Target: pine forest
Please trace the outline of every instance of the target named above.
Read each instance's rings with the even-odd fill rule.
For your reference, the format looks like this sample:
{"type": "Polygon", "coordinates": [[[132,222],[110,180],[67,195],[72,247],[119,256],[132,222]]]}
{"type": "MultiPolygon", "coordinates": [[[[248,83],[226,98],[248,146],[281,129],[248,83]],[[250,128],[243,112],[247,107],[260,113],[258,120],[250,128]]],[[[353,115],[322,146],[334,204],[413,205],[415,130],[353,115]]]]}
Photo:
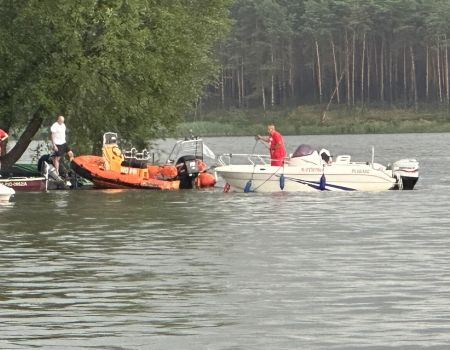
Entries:
{"type": "Polygon", "coordinates": [[[233,27],[227,40],[218,47],[220,71],[216,84],[210,86],[202,101],[203,105],[210,109],[225,108],[258,108],[267,109],[308,104],[325,104],[332,103],[350,107],[359,107],[393,105],[417,109],[422,104],[449,105],[450,97],[449,61],[450,15],[450,1],[446,0],[236,0],[231,9],[233,27]]]}

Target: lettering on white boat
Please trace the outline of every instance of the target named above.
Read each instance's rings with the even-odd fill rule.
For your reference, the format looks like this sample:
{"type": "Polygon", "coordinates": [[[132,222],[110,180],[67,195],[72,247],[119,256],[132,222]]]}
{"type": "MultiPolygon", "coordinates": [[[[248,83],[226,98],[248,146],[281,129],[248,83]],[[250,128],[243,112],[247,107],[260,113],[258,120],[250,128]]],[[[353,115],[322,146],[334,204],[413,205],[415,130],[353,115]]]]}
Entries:
{"type": "Polygon", "coordinates": [[[322,173],[323,170],[320,168],[301,168],[301,171],[305,173],[322,173]]]}
{"type": "Polygon", "coordinates": [[[352,173],[355,174],[369,174],[370,172],[370,170],[368,169],[352,169],[352,173]]]}

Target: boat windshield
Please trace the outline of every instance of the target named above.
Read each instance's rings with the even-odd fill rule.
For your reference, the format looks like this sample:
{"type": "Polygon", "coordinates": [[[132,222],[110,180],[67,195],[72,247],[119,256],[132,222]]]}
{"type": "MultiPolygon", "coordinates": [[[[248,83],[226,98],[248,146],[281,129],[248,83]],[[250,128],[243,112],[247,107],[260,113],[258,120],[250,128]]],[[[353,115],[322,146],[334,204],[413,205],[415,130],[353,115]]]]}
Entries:
{"type": "Polygon", "coordinates": [[[187,155],[191,155],[198,159],[203,159],[204,156],[214,159],[215,157],[214,153],[203,143],[202,139],[196,138],[190,138],[192,139],[179,140],[175,145],[170,154],[168,158],[167,163],[172,163],[177,160],[181,157],[187,155]]]}
{"type": "Polygon", "coordinates": [[[309,146],[311,145],[304,144],[300,144],[302,145],[298,146],[294,153],[293,152],[292,158],[296,157],[300,157],[309,155],[313,153],[314,151],[313,147],[309,146]]]}

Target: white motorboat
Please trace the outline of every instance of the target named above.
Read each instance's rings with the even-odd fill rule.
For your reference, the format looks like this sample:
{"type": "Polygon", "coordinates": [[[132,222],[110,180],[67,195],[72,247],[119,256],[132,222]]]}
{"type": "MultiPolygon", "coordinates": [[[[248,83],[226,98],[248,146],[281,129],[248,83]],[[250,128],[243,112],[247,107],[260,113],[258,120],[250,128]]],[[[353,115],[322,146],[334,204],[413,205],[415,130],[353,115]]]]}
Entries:
{"type": "Polygon", "coordinates": [[[328,150],[324,149],[318,151],[307,145],[300,145],[292,155],[286,159],[283,166],[270,166],[270,160],[267,156],[246,154],[224,154],[218,157],[219,165],[214,171],[225,180],[226,184],[224,190],[250,192],[303,191],[380,191],[397,189],[402,190],[412,190],[417,182],[419,175],[418,170],[420,165],[416,159],[402,159],[390,165],[386,166],[374,162],[374,153],[372,149],[372,160],[365,162],[353,162],[350,155],[339,155],[333,160],[328,150]]]}
{"type": "Polygon", "coordinates": [[[11,188],[2,184],[0,184],[0,201],[9,201],[10,199],[15,193],[14,189],[11,188]]]}

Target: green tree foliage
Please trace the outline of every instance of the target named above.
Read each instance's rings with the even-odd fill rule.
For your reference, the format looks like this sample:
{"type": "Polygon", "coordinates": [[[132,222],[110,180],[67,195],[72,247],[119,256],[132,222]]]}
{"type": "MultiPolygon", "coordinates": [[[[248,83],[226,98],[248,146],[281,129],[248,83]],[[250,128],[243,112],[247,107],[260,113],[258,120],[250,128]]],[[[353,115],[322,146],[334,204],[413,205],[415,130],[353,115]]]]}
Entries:
{"type": "MultiPolygon", "coordinates": [[[[260,103],[262,95],[267,99],[267,103],[271,103],[271,96],[274,92],[274,85],[273,78],[281,72],[289,54],[285,49],[288,45],[292,34],[290,22],[291,18],[287,13],[287,9],[274,0],[236,0],[231,10],[234,21],[233,32],[226,43],[221,48],[222,67],[223,71],[222,79],[217,86],[222,90],[227,90],[227,94],[235,101],[237,106],[247,106],[260,103]]],[[[221,100],[223,106],[225,101],[221,100]]]]}
{"type": "MultiPolygon", "coordinates": [[[[228,12],[229,0],[196,0],[192,1],[174,0],[101,0],[93,1],[71,0],[5,0],[0,3],[0,124],[3,129],[22,129],[27,126],[28,135],[22,140],[25,144],[41,125],[48,126],[58,114],[65,114],[72,142],[76,141],[79,149],[100,139],[103,132],[114,130],[132,142],[141,142],[157,135],[164,128],[173,128],[181,115],[192,106],[206,84],[212,81],[217,71],[213,58],[213,48],[218,39],[222,37],[228,25],[228,12]]],[[[20,152],[4,157],[2,161],[12,163],[20,152]]]]}

